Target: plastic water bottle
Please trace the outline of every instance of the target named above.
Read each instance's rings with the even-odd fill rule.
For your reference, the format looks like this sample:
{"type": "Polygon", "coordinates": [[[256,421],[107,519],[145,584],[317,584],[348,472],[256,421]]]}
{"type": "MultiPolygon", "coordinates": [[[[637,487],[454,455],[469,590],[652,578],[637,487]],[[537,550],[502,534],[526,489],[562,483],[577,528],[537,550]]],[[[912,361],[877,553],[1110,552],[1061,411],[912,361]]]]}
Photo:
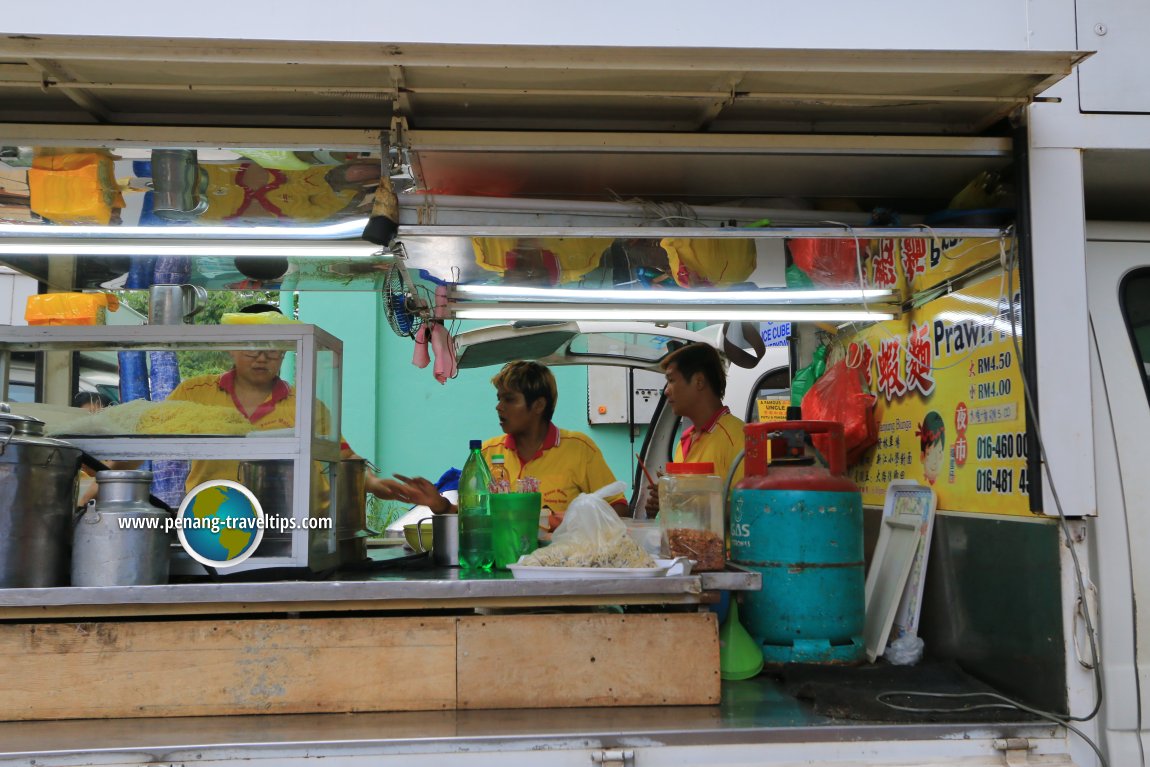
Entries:
{"type": "Polygon", "coordinates": [[[494,562],[492,530],[493,526],[488,501],[490,484],[492,477],[482,454],[480,440],[470,440],[470,453],[462,470],[459,482],[459,563],[464,569],[489,571],[494,562]]]}
{"type": "Polygon", "coordinates": [[[504,455],[496,454],[492,456],[491,474],[492,478],[491,493],[507,493],[511,492],[511,488],[509,475],[505,465],[504,455]]]}

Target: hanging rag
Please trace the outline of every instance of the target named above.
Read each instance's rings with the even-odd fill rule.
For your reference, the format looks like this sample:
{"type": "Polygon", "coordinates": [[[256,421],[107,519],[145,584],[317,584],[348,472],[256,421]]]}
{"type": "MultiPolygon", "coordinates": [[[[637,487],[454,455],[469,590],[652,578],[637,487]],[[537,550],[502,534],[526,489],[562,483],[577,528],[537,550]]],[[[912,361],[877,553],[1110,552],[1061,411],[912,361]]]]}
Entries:
{"type": "Polygon", "coordinates": [[[430,363],[431,352],[435,356],[434,377],[442,384],[456,376],[458,371],[453,344],[443,322],[446,318],[447,290],[445,285],[436,286],[434,318],[421,326],[416,333],[412,363],[421,369],[430,363]]]}

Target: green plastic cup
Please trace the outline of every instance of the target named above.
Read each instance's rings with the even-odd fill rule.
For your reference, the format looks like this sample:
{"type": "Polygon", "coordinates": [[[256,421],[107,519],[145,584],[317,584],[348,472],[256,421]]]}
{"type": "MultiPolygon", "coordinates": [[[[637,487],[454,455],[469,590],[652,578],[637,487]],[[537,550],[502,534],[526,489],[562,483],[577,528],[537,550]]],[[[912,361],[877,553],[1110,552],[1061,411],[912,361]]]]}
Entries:
{"type": "Polygon", "coordinates": [[[534,551],[538,544],[539,519],[541,508],[541,493],[497,493],[489,496],[489,504],[492,517],[493,533],[494,565],[499,569],[507,569],[507,565],[516,563],[521,555],[534,551]]]}

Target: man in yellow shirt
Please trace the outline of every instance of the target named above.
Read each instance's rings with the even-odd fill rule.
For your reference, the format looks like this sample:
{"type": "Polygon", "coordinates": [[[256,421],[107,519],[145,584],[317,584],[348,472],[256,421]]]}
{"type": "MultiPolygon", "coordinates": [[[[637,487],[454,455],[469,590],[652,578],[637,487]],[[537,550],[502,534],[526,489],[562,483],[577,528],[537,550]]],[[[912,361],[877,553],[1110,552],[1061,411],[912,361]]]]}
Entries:
{"type": "MultiPolygon", "coordinates": [[[[726,374],[719,353],[710,345],[698,343],[685,346],[668,355],[661,363],[666,378],[665,393],[668,404],[676,415],[691,421],[691,425],[684,430],[674,452],[674,462],[713,463],[716,474],[725,480],[739,453],[744,450],[744,422],[730,413],[722,401],[726,385],[726,374]]],[[[658,513],[657,487],[651,487],[646,506],[649,518],[658,513]]],[[[743,465],[740,461],[731,484],[736,483],[743,477],[743,465]]]]}
{"type": "MultiPolygon", "coordinates": [[[[552,528],[558,524],[571,501],[580,493],[590,493],[614,482],[615,478],[599,449],[590,437],[582,433],[558,428],[551,421],[558,395],[555,377],[547,367],[537,362],[519,361],[506,364],[492,380],[497,390],[496,412],[504,434],[487,440],[483,445],[483,455],[490,465],[492,456],[502,453],[513,488],[516,480],[532,476],[539,480],[543,506],[552,510],[552,528]]],[[[432,484],[424,478],[396,475],[398,481],[381,480],[391,490],[388,497],[405,502],[427,505],[436,513],[448,513],[454,510],[451,503],[437,492],[432,484]]],[[[607,500],[621,517],[629,514],[625,497],[619,495],[607,500]]]]}

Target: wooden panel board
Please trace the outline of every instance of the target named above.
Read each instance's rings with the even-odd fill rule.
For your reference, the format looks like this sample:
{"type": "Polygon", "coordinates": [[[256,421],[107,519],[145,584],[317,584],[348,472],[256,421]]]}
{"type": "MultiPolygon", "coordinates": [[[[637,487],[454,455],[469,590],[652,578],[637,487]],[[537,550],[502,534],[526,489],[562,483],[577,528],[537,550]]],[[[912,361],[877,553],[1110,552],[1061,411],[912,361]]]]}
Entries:
{"type": "Polygon", "coordinates": [[[456,631],[454,618],[355,617],[314,619],[124,622],[0,625],[0,657],[5,693],[0,696],[0,720],[10,720],[449,709],[456,705],[456,631]]]}
{"type": "Polygon", "coordinates": [[[719,648],[716,618],[712,613],[683,614],[563,614],[460,617],[458,633],[458,706],[463,709],[718,704],[720,699],[719,648]]]}

